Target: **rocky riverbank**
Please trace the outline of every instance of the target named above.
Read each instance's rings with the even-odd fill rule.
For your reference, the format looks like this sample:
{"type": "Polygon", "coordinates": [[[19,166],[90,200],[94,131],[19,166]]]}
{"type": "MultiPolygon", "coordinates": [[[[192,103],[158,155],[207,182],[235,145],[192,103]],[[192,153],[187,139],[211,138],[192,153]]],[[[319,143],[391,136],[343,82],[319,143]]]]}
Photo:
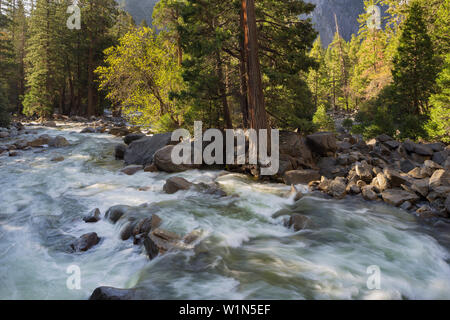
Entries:
{"type": "MultiPolygon", "coordinates": [[[[361,195],[367,201],[383,201],[387,204],[403,208],[424,219],[441,218],[449,218],[450,210],[450,147],[442,143],[415,143],[409,140],[399,142],[386,135],[379,136],[369,141],[365,141],[360,137],[347,134],[336,134],[324,132],[313,134],[305,137],[293,132],[280,132],[280,168],[278,174],[269,179],[291,185],[305,184],[309,186],[311,191],[318,190],[338,199],[342,199],[347,196],[361,195]]],[[[173,148],[170,139],[170,134],[161,134],[150,137],[133,134],[124,137],[125,144],[116,146],[116,157],[125,161],[124,173],[132,174],[138,170],[152,171],[179,172],[195,168],[208,169],[208,165],[177,165],[171,162],[170,155],[173,148]]],[[[230,165],[220,167],[228,171],[249,174],[259,178],[259,167],[250,165],[230,165]]],[[[302,196],[297,195],[297,200],[302,196]]]]}

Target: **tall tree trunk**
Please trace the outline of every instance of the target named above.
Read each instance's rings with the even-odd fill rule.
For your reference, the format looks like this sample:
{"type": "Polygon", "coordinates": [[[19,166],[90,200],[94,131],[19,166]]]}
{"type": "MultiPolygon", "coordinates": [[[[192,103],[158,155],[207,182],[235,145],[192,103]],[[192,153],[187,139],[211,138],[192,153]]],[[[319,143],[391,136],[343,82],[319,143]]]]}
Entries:
{"type": "Polygon", "coordinates": [[[250,121],[250,127],[257,130],[262,129],[267,129],[268,127],[267,116],[265,108],[259,59],[258,50],[258,42],[254,0],[246,0],[245,7],[243,10],[247,12],[247,20],[246,27],[248,34],[245,43],[244,43],[248,57],[248,98],[250,121]]]}
{"type": "Polygon", "coordinates": [[[94,98],[94,61],[93,42],[91,39],[91,43],[89,47],[88,56],[88,87],[87,85],[88,93],[88,99],[87,116],[91,116],[95,114],[94,98]]]}
{"type": "Polygon", "coordinates": [[[240,40],[240,100],[240,104],[243,120],[243,128],[248,128],[249,124],[249,115],[247,93],[248,95],[247,81],[248,83],[247,64],[247,54],[245,44],[247,40],[248,31],[247,30],[247,13],[245,9],[246,7],[246,0],[242,0],[241,12],[240,19],[240,23],[242,32],[242,36],[240,40]]]}
{"type": "Polygon", "coordinates": [[[223,109],[223,113],[225,122],[225,125],[226,129],[233,129],[230,113],[227,96],[227,92],[225,82],[224,80],[223,67],[222,61],[219,52],[216,52],[216,57],[217,69],[219,80],[218,86],[219,96],[221,97],[223,109]]]}

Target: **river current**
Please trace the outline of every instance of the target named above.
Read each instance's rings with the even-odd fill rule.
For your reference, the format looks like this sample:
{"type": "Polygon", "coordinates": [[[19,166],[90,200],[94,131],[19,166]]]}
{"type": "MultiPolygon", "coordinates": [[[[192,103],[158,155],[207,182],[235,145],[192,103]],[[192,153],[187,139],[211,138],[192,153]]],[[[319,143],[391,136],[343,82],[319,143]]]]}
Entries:
{"type": "MultiPolygon", "coordinates": [[[[80,127],[63,126],[57,129],[29,127],[34,133],[26,136],[31,139],[45,133],[51,136],[62,135],[72,144],[68,147],[55,149],[45,147],[43,152],[25,151],[18,157],[0,156],[0,299],[87,299],[96,287],[139,288],[148,299],[450,299],[450,235],[448,225],[431,226],[420,223],[410,213],[379,203],[369,203],[357,197],[348,197],[344,200],[329,199],[319,194],[308,193],[298,202],[284,196],[290,188],[284,185],[258,182],[242,175],[213,171],[195,170],[177,174],[139,172],[131,177],[120,173],[123,163],[114,159],[114,146],[122,140],[107,134],[80,134],[80,127]],[[82,217],[95,208],[99,208],[103,215],[108,208],[119,204],[136,206],[145,203],[157,203],[161,210],[158,214],[163,220],[162,228],[184,235],[194,230],[201,230],[201,239],[193,250],[170,252],[149,261],[142,247],[119,239],[119,227],[104,219],[94,224],[83,223],[82,217]],[[169,195],[162,191],[166,178],[179,175],[194,183],[215,181],[230,196],[219,198],[191,190],[169,195]],[[76,237],[89,232],[95,232],[102,238],[98,245],[83,253],[67,253],[60,247],[70,237],[76,237]],[[273,214],[282,209],[308,216],[312,223],[306,230],[296,232],[283,226],[284,217],[272,218],[273,214]],[[81,283],[80,290],[67,287],[68,267],[79,266],[81,283]],[[368,285],[370,265],[380,269],[380,290],[371,290],[368,285]],[[66,159],[60,163],[49,160],[59,154],[66,159]]],[[[306,193],[306,186],[296,186],[306,193]]]]}

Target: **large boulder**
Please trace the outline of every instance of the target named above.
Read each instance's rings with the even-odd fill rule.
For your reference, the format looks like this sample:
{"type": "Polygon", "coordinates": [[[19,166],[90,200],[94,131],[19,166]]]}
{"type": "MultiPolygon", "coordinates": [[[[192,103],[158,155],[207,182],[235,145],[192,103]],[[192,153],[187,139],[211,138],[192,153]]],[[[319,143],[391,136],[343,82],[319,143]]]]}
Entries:
{"type": "Polygon", "coordinates": [[[314,162],[311,151],[307,145],[305,139],[300,134],[295,132],[281,131],[279,139],[279,150],[280,158],[282,154],[283,155],[287,155],[295,159],[297,163],[293,164],[297,167],[297,165],[301,165],[305,167],[314,167],[314,162]]]}
{"type": "Polygon", "coordinates": [[[172,151],[174,147],[173,145],[168,145],[158,150],[154,155],[154,163],[158,170],[170,173],[180,172],[201,167],[201,165],[189,164],[174,164],[171,157],[172,151]]]}
{"type": "Polygon", "coordinates": [[[450,171],[442,169],[438,170],[436,170],[431,177],[429,183],[430,188],[434,189],[440,186],[450,186],[450,171]]]}
{"type": "Polygon", "coordinates": [[[122,289],[110,287],[102,286],[104,287],[99,287],[94,290],[89,299],[90,300],[133,300],[137,299],[137,293],[136,289],[122,289]]]}
{"type": "Polygon", "coordinates": [[[34,147],[40,147],[44,145],[48,145],[50,140],[50,137],[46,134],[44,134],[33,140],[29,142],[28,143],[29,146],[34,147]]]}
{"type": "Polygon", "coordinates": [[[143,165],[152,164],[154,156],[157,151],[171,143],[171,133],[165,133],[163,134],[159,134],[149,137],[145,137],[138,140],[132,142],[126,150],[124,157],[125,163],[128,165],[134,164],[135,165],[143,165]]]}
{"type": "Polygon", "coordinates": [[[179,177],[172,177],[167,180],[163,188],[164,191],[169,194],[173,194],[179,191],[180,190],[186,190],[190,189],[193,185],[192,183],[183,178],[179,177]]]}
{"type": "Polygon", "coordinates": [[[146,137],[146,135],[142,133],[131,133],[127,135],[126,135],[123,140],[126,145],[130,145],[133,142],[137,140],[139,140],[145,137],[146,137]]]}
{"type": "Polygon", "coordinates": [[[373,167],[370,165],[365,161],[362,162],[357,164],[356,165],[355,167],[356,173],[360,179],[361,180],[366,181],[364,182],[369,183],[372,181],[373,177],[372,172],[373,174],[373,167]]]}
{"type": "Polygon", "coordinates": [[[414,193],[399,189],[390,189],[385,191],[381,194],[384,201],[389,204],[396,206],[401,206],[404,202],[409,201],[410,203],[414,203],[418,201],[420,198],[414,193]]]}
{"type": "Polygon", "coordinates": [[[425,198],[426,198],[429,192],[429,179],[427,178],[423,179],[414,181],[411,186],[410,189],[425,198]]]}
{"type": "Polygon", "coordinates": [[[401,185],[405,185],[409,186],[411,184],[410,183],[407,176],[403,176],[398,172],[397,171],[390,168],[385,168],[384,170],[384,174],[385,176],[388,180],[392,188],[397,188],[403,186],[401,185]]]}
{"type": "Polygon", "coordinates": [[[378,195],[377,194],[374,190],[374,186],[369,185],[367,186],[363,186],[361,189],[361,193],[364,199],[369,201],[373,201],[378,199],[378,195]]]}
{"type": "Polygon", "coordinates": [[[306,140],[307,144],[313,152],[321,156],[326,156],[334,154],[337,150],[337,146],[336,139],[334,134],[329,132],[320,132],[311,135],[307,135],[306,140]]]}
{"type": "Polygon", "coordinates": [[[127,145],[123,144],[119,144],[115,146],[115,159],[118,160],[123,160],[124,158],[127,147],[127,145]]]}
{"type": "Polygon", "coordinates": [[[71,247],[73,251],[78,252],[83,252],[88,250],[99,243],[100,239],[95,232],[91,233],[88,233],[83,235],[71,244],[71,247]]]}
{"type": "Polygon", "coordinates": [[[345,197],[346,193],[347,184],[346,183],[346,179],[342,177],[336,177],[330,184],[328,190],[329,195],[337,199],[342,199],[345,197]]]}
{"type": "Polygon", "coordinates": [[[312,181],[320,180],[321,177],[318,171],[314,170],[293,170],[285,173],[283,177],[283,180],[285,184],[289,185],[304,184],[308,184],[312,181]]]}

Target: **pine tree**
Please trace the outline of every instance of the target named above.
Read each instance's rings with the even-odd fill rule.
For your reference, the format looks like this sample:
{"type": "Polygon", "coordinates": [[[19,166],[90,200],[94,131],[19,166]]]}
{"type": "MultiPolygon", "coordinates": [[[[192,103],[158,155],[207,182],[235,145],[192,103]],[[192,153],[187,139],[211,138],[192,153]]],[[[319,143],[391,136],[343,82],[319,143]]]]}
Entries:
{"type": "Polygon", "coordinates": [[[431,107],[430,116],[430,121],[426,124],[426,129],[430,137],[434,139],[438,139],[447,143],[450,143],[450,53],[447,53],[443,70],[440,74],[437,81],[438,87],[438,92],[430,97],[430,103],[431,107]]]}
{"type": "Polygon", "coordinates": [[[325,62],[325,51],[322,45],[320,35],[314,43],[313,47],[310,52],[309,56],[314,59],[317,65],[309,71],[307,80],[308,86],[312,93],[313,101],[315,109],[317,109],[319,105],[324,105],[328,103],[327,95],[328,81],[328,76],[326,67],[325,62]]]}
{"type": "Polygon", "coordinates": [[[437,73],[431,38],[428,34],[423,15],[423,9],[417,1],[413,1],[410,6],[408,16],[402,28],[399,44],[396,55],[394,59],[394,67],[392,72],[394,80],[394,85],[399,96],[398,97],[402,105],[400,112],[405,112],[417,115],[426,114],[428,110],[428,99],[433,92],[436,75],[437,73]]]}

